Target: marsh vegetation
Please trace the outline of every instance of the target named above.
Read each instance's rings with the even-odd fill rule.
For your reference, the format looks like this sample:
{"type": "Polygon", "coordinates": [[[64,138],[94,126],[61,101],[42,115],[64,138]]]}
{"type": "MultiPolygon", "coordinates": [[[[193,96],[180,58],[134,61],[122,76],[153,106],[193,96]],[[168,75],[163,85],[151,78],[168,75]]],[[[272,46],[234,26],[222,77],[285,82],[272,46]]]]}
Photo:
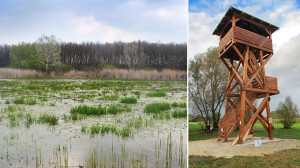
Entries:
{"type": "Polygon", "coordinates": [[[0,129],[1,133],[0,152],[0,165],[18,167],[53,167],[76,166],[100,167],[186,167],[186,132],[187,128],[186,119],[186,89],[186,81],[123,80],[111,79],[58,79],[42,78],[30,79],[0,80],[0,87],[1,94],[0,103],[0,129]]]}

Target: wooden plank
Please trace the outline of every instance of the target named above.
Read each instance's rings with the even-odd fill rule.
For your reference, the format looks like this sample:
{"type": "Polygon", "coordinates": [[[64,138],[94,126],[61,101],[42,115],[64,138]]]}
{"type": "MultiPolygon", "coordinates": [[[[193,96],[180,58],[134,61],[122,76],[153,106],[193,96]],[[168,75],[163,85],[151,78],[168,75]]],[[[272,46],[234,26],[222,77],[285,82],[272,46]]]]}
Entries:
{"type": "Polygon", "coordinates": [[[255,33],[248,30],[244,29],[240,27],[235,26],[234,28],[233,26],[233,38],[241,40],[252,44],[255,45],[259,46],[272,50],[272,40],[271,40],[268,38],[255,33]]]}
{"type": "Polygon", "coordinates": [[[275,94],[279,94],[279,91],[275,90],[262,89],[258,88],[243,87],[243,90],[254,92],[261,93],[268,93],[275,94]]]}
{"type": "Polygon", "coordinates": [[[249,46],[257,49],[261,49],[270,53],[273,53],[273,51],[274,50],[270,49],[256,45],[253,44],[246,41],[241,40],[234,38],[233,37],[233,41],[236,43],[240,43],[245,45],[249,45],[249,46]]]}

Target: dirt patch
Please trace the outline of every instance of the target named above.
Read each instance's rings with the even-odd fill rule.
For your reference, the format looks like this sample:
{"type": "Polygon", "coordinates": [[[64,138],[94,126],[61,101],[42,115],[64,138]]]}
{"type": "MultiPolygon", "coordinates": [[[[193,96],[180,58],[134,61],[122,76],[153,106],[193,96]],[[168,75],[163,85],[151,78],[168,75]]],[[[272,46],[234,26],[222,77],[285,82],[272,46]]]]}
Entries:
{"type": "Polygon", "coordinates": [[[262,137],[256,137],[251,139],[247,139],[243,145],[236,145],[232,146],[231,143],[234,139],[229,137],[228,142],[223,143],[221,142],[217,142],[217,139],[213,139],[197,141],[190,141],[189,144],[189,155],[208,156],[221,157],[230,158],[234,156],[263,156],[266,154],[271,154],[275,152],[287,149],[291,149],[296,148],[300,149],[300,141],[293,139],[277,139],[274,141],[268,140],[268,138],[262,137]],[[261,147],[255,147],[254,144],[254,140],[258,140],[256,139],[262,139],[266,143],[262,143],[261,147]]]}

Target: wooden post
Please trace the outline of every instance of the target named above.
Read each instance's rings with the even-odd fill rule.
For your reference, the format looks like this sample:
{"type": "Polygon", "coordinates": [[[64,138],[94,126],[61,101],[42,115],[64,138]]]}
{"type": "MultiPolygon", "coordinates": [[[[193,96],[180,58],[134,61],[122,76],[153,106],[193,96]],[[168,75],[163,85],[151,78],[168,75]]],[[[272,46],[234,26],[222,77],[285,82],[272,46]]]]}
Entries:
{"type": "MultiPolygon", "coordinates": [[[[241,89],[241,107],[239,127],[239,135],[241,136],[243,131],[244,126],[245,110],[246,106],[245,105],[246,90],[241,89]]],[[[247,68],[248,64],[249,50],[249,46],[245,46],[247,47],[247,50],[244,56],[243,69],[243,85],[244,87],[247,81],[247,68]]],[[[240,136],[239,141],[239,143],[243,143],[242,139],[240,136]]]]}

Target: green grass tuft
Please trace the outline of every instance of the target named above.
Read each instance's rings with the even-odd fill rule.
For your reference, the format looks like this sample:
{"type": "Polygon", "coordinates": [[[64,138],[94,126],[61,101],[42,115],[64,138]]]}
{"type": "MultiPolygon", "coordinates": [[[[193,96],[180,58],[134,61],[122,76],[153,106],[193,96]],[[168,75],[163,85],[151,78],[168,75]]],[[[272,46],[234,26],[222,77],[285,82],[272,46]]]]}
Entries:
{"type": "Polygon", "coordinates": [[[57,117],[53,115],[43,114],[45,115],[43,115],[38,118],[38,122],[41,123],[49,123],[51,125],[56,125],[58,122],[59,117],[57,117]]]}
{"type": "Polygon", "coordinates": [[[101,100],[107,100],[114,101],[119,99],[119,95],[106,95],[98,99],[101,100]]]}
{"type": "Polygon", "coordinates": [[[37,104],[37,101],[34,99],[27,99],[26,102],[27,105],[33,105],[37,104]]]}
{"type": "Polygon", "coordinates": [[[90,128],[91,132],[92,135],[99,133],[100,129],[100,126],[95,126],[94,125],[90,128]]]}
{"type": "Polygon", "coordinates": [[[151,92],[146,95],[149,97],[165,97],[166,95],[167,94],[163,91],[158,91],[154,92],[151,92]]]}
{"type": "Polygon", "coordinates": [[[9,112],[13,112],[16,111],[16,106],[10,105],[8,105],[7,109],[9,112]]]}
{"type": "Polygon", "coordinates": [[[172,113],[172,117],[177,118],[182,118],[187,117],[187,110],[176,110],[172,113]]]}
{"type": "Polygon", "coordinates": [[[101,133],[106,133],[104,132],[108,133],[110,131],[111,127],[108,125],[102,125],[101,128],[101,133]]]}
{"type": "Polygon", "coordinates": [[[107,109],[107,113],[112,114],[117,114],[123,112],[130,112],[131,110],[131,108],[130,107],[126,105],[127,106],[116,105],[118,104],[114,104],[110,105],[107,109]]]}
{"type": "Polygon", "coordinates": [[[101,106],[96,107],[84,105],[78,105],[80,106],[73,107],[70,112],[72,113],[70,114],[78,114],[93,115],[102,115],[106,113],[106,108],[101,106]]]}
{"type": "Polygon", "coordinates": [[[130,136],[132,134],[131,127],[127,126],[125,127],[123,127],[120,133],[123,137],[130,136]]]}
{"type": "Polygon", "coordinates": [[[168,103],[149,103],[151,104],[147,104],[144,110],[146,113],[159,113],[163,111],[169,110],[170,108],[170,104],[168,103]]]}
{"type": "Polygon", "coordinates": [[[24,104],[25,102],[24,98],[22,97],[18,97],[20,98],[15,98],[14,101],[15,104],[24,104]]]}
{"type": "Polygon", "coordinates": [[[137,103],[137,99],[134,97],[123,97],[125,98],[121,98],[121,103],[132,104],[136,104],[137,103]]]}
{"type": "Polygon", "coordinates": [[[81,128],[81,132],[86,132],[87,128],[86,126],[82,126],[81,128]]]}

